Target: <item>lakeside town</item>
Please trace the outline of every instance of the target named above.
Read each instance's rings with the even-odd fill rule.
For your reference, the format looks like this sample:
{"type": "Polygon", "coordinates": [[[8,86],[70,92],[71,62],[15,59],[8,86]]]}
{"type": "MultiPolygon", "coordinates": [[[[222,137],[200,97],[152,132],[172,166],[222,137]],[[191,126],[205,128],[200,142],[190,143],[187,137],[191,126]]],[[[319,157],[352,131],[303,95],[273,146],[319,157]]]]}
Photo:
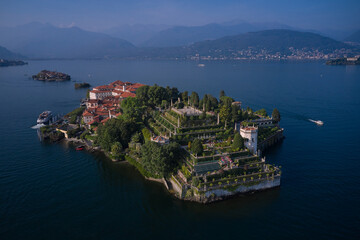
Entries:
{"type": "Polygon", "coordinates": [[[55,142],[63,139],[69,141],[75,142],[78,150],[102,151],[114,161],[126,161],[135,166],[146,179],[162,182],[168,190],[180,199],[205,203],[221,200],[238,194],[262,190],[280,186],[281,168],[267,163],[262,153],[266,149],[282,140],[284,129],[279,126],[280,114],[276,108],[269,117],[264,108],[254,112],[251,108],[242,108],[241,102],[236,101],[221,91],[218,99],[208,93],[200,100],[198,93],[179,92],[177,88],[163,87],[155,85],[149,86],[139,83],[123,82],[118,80],[107,85],[98,86],[89,91],[87,98],[80,108],[76,109],[54,124],[44,126],[39,130],[43,139],[49,139],[55,142]]]}
{"type": "Polygon", "coordinates": [[[249,48],[236,51],[234,50],[227,50],[217,49],[206,55],[197,54],[193,55],[187,57],[187,59],[194,60],[254,60],[268,61],[287,60],[301,60],[299,61],[308,60],[313,61],[337,59],[344,56],[353,55],[352,52],[347,49],[337,49],[330,53],[325,53],[316,49],[302,48],[304,49],[297,49],[293,47],[288,48],[286,53],[282,52],[277,52],[272,50],[264,49],[257,49],[250,47],[249,48]]]}

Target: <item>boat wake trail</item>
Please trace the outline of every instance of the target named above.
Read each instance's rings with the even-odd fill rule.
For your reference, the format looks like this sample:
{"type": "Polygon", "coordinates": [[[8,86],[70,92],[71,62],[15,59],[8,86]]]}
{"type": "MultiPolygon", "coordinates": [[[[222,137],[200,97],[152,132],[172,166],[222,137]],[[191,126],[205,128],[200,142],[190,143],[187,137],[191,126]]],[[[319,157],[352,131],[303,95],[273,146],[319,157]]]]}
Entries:
{"type": "Polygon", "coordinates": [[[44,124],[37,124],[37,125],[30,127],[33,129],[38,129],[46,125],[44,124]]]}

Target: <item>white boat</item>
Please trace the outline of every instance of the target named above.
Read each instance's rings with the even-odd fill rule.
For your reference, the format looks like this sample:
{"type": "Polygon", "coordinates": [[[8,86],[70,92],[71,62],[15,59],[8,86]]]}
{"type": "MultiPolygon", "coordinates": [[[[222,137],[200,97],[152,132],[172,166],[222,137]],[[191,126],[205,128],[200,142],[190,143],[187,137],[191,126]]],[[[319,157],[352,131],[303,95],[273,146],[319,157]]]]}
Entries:
{"type": "Polygon", "coordinates": [[[205,64],[198,64],[198,67],[205,67],[205,64]]]}
{"type": "Polygon", "coordinates": [[[322,125],[324,124],[323,121],[319,120],[315,120],[309,119],[309,121],[316,123],[316,124],[321,126],[322,125]]]}
{"type": "Polygon", "coordinates": [[[37,120],[37,124],[43,124],[47,123],[51,120],[52,116],[52,112],[50,111],[44,111],[44,112],[40,114],[37,120]]]}

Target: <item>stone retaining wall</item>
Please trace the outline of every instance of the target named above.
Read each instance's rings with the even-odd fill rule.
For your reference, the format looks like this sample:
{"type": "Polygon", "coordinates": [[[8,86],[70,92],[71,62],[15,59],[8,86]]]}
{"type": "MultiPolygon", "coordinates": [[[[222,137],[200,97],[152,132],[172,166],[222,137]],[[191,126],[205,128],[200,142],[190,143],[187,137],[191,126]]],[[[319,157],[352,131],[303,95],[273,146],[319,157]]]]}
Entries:
{"type": "Polygon", "coordinates": [[[268,189],[280,186],[280,176],[274,178],[274,180],[266,180],[259,183],[255,185],[249,186],[240,185],[233,191],[229,191],[225,189],[218,189],[210,190],[205,192],[204,195],[205,198],[210,198],[213,194],[217,197],[226,197],[234,195],[239,193],[243,193],[268,189]]]}

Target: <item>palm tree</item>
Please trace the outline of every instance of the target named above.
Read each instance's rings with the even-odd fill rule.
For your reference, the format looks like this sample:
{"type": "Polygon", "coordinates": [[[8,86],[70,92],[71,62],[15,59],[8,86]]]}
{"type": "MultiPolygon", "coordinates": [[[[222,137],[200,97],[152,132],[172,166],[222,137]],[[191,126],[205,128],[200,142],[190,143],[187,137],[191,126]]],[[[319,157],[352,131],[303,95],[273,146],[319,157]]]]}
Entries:
{"type": "Polygon", "coordinates": [[[238,179],[237,179],[234,180],[236,184],[238,181],[238,179]]]}
{"type": "Polygon", "coordinates": [[[266,174],[267,180],[269,177],[269,173],[266,174]]]}
{"type": "Polygon", "coordinates": [[[263,175],[259,174],[258,177],[259,175],[259,179],[261,179],[261,176],[263,175]]]}
{"type": "Polygon", "coordinates": [[[251,181],[255,180],[253,179],[255,178],[251,177],[251,181]]]}
{"type": "Polygon", "coordinates": [[[246,182],[246,178],[244,176],[243,180],[244,184],[246,182]]]}
{"type": "Polygon", "coordinates": [[[229,179],[227,182],[228,186],[230,183],[229,179]]]}
{"type": "Polygon", "coordinates": [[[222,184],[222,182],[218,182],[218,185],[221,186],[222,184]]]}

